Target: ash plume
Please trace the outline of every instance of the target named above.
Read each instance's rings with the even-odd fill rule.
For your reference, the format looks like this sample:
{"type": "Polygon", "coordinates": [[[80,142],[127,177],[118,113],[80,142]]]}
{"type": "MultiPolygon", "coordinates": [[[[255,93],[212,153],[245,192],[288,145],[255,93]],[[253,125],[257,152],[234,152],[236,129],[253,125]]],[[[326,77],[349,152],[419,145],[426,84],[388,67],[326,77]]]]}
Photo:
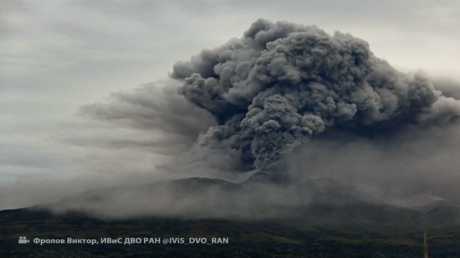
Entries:
{"type": "MultiPolygon", "coordinates": [[[[88,139],[73,138],[66,141],[84,147],[96,147],[97,154],[87,158],[104,172],[119,171],[148,184],[90,191],[74,198],[67,199],[49,209],[61,212],[73,209],[103,217],[122,218],[157,215],[199,218],[206,217],[257,219],[291,216],[291,211],[319,200],[332,203],[360,200],[379,204],[412,195],[429,188],[442,197],[457,199],[459,182],[457,149],[460,142],[459,126],[460,104],[460,82],[448,79],[431,77],[423,72],[403,73],[395,69],[387,61],[376,58],[364,40],[340,32],[330,35],[317,27],[281,22],[274,23],[261,19],[252,24],[242,37],[232,39],[220,47],[203,51],[186,62],[176,62],[168,80],[145,85],[135,91],[112,94],[109,101],[82,106],[79,115],[94,119],[97,127],[102,124],[111,132],[88,139]],[[141,172],[147,175],[160,175],[166,179],[189,178],[182,181],[166,182],[135,176],[132,172],[141,172]],[[351,190],[347,198],[343,198],[349,189],[348,182],[363,189],[351,190]],[[331,192],[325,199],[315,192],[331,192]]],[[[125,182],[123,178],[106,186],[125,182]]]]}
{"type": "MultiPolygon", "coordinates": [[[[349,130],[366,130],[390,128],[398,128],[408,124],[415,125],[444,123],[460,113],[460,103],[452,92],[445,97],[429,77],[422,72],[406,74],[398,71],[387,62],[374,56],[367,42],[351,35],[336,32],[332,36],[315,26],[306,26],[285,22],[270,22],[259,18],[241,37],[232,39],[225,44],[212,50],[204,50],[187,62],[176,62],[171,77],[184,83],[179,91],[188,101],[213,114],[219,124],[209,128],[196,144],[211,152],[230,151],[249,169],[255,169],[271,173],[283,173],[283,156],[309,140],[313,136],[331,128],[349,130]]],[[[451,89],[446,81],[439,81],[440,88],[451,89]]]]}

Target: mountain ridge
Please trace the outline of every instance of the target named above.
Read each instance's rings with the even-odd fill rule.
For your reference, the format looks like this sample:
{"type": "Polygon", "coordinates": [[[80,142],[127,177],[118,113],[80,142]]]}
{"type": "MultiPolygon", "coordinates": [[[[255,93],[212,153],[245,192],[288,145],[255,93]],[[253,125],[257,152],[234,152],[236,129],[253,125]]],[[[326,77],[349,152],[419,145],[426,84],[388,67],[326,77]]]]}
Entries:
{"type": "MultiPolygon", "coordinates": [[[[455,234],[454,238],[433,243],[431,253],[437,257],[460,257],[460,223],[456,218],[460,212],[452,206],[440,206],[425,214],[419,211],[363,200],[351,202],[347,200],[356,194],[354,187],[329,179],[313,179],[288,189],[285,193],[300,191],[301,197],[305,190],[321,200],[316,202],[307,201],[298,206],[281,202],[273,207],[267,208],[265,203],[253,208],[252,212],[273,212],[275,208],[286,211],[276,216],[263,216],[253,220],[230,217],[173,217],[165,215],[158,215],[118,218],[108,218],[88,216],[85,212],[74,210],[63,212],[53,212],[40,206],[24,209],[0,211],[0,243],[8,248],[0,256],[5,257],[23,257],[14,255],[28,251],[41,252],[46,250],[56,252],[56,257],[93,257],[94,249],[101,253],[113,252],[108,256],[101,255],[96,257],[124,257],[127,253],[135,257],[148,257],[155,253],[163,257],[193,257],[188,250],[199,247],[171,246],[78,246],[66,246],[59,249],[55,246],[17,245],[18,236],[45,238],[142,237],[228,237],[232,244],[225,246],[214,246],[209,248],[193,249],[196,253],[206,257],[249,257],[278,257],[317,257],[321,255],[329,257],[378,257],[376,252],[388,257],[416,257],[422,250],[422,232],[425,227],[429,227],[432,234],[455,234]],[[338,194],[349,194],[343,201],[336,203],[328,203],[329,198],[338,194]]],[[[246,186],[217,179],[190,178],[169,182],[163,182],[154,186],[175,186],[179,192],[177,196],[187,197],[191,189],[196,190],[197,195],[212,199],[209,193],[229,192],[240,198],[240,194],[254,196],[253,189],[246,186]]],[[[115,194],[128,188],[108,188],[115,194]]],[[[255,199],[264,197],[259,192],[255,199]]],[[[221,205],[210,201],[210,205],[221,205]]],[[[96,194],[97,190],[88,193],[96,194]]]]}

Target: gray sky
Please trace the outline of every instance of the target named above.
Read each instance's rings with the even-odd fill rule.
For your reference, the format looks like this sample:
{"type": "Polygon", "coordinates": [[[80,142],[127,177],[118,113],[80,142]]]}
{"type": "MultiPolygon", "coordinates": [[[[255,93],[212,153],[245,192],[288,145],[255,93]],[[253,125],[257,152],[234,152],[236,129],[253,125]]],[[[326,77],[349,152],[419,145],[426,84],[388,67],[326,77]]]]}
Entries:
{"type": "MultiPolygon", "coordinates": [[[[132,177],[138,175],[140,181],[151,174],[155,165],[168,160],[168,153],[159,154],[136,145],[122,148],[95,143],[97,139],[108,138],[138,142],[155,138],[148,130],[139,132],[124,128],[102,128],[76,115],[79,106],[107,99],[110,93],[134,89],[140,85],[166,78],[176,60],[186,60],[203,49],[215,47],[234,37],[240,37],[257,18],[264,18],[273,21],[283,20],[305,24],[314,24],[330,33],[339,30],[368,41],[374,54],[389,61],[393,66],[406,71],[420,69],[436,74],[460,78],[460,1],[391,0],[387,1],[354,0],[300,1],[230,1],[218,0],[188,1],[152,1],[134,0],[70,1],[46,0],[40,1],[0,0],[0,187],[22,191],[29,188],[30,196],[17,199],[7,195],[8,191],[0,192],[0,209],[28,205],[40,200],[29,197],[40,194],[41,188],[60,182],[86,182],[89,188],[94,186],[82,178],[132,177]]],[[[63,193],[57,190],[46,194],[57,198],[63,193]]]]}

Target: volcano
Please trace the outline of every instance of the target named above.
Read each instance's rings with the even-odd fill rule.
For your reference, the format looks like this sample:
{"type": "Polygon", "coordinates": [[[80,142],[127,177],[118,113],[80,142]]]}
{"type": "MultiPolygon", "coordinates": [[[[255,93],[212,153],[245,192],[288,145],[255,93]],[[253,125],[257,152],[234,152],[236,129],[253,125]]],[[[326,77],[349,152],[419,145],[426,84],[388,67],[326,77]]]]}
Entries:
{"type": "MultiPolygon", "coordinates": [[[[189,178],[139,186],[116,187],[92,190],[56,203],[42,205],[21,209],[0,211],[0,241],[2,245],[1,257],[20,257],[31,252],[49,257],[147,257],[155,255],[162,257],[221,257],[227,255],[242,257],[273,257],[280,254],[287,258],[309,254],[303,257],[317,257],[321,255],[331,257],[344,257],[351,254],[366,257],[415,257],[422,249],[423,228],[428,227],[436,234],[454,234],[455,238],[433,243],[431,253],[437,257],[459,257],[460,245],[460,208],[454,204],[445,203],[426,212],[415,209],[388,204],[370,197],[353,185],[338,182],[329,178],[311,179],[300,184],[288,187],[274,204],[263,198],[266,192],[249,187],[247,183],[240,184],[218,179],[200,178],[189,178]],[[186,237],[225,237],[231,239],[228,245],[195,246],[177,245],[99,245],[95,246],[79,245],[18,245],[18,236],[26,236],[30,239],[39,238],[75,238],[186,237]],[[155,214],[159,209],[144,209],[145,213],[141,216],[118,210],[126,206],[116,206],[121,202],[145,200],[148,204],[142,201],[139,205],[158,206],[163,198],[173,198],[178,204],[185,200],[191,204],[181,210],[176,207],[177,214],[155,214]],[[235,206],[236,202],[225,202],[222,196],[232,197],[247,201],[246,205],[235,206]],[[229,210],[239,211],[251,207],[249,212],[261,214],[252,214],[251,219],[229,210]],[[104,213],[94,207],[109,210],[104,213]],[[213,209],[222,211],[212,214],[213,209]],[[215,196],[219,196],[220,202],[216,201],[215,196]],[[189,256],[191,251],[196,256],[189,256]]],[[[169,203],[173,211],[175,203],[169,203]]]]}

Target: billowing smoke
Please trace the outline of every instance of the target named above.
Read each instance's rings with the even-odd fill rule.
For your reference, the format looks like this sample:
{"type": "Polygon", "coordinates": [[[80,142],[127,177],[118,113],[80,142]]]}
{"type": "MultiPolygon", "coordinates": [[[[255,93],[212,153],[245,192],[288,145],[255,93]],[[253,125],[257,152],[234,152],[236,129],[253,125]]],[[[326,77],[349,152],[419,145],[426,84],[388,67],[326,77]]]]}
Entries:
{"type": "MultiPolygon", "coordinates": [[[[315,26],[306,26],[285,22],[274,23],[261,19],[251,25],[242,38],[236,38],[217,48],[203,51],[188,62],[179,62],[174,65],[171,77],[184,83],[179,91],[188,101],[212,113],[218,122],[218,126],[211,126],[196,145],[214,152],[230,149],[248,169],[254,169],[280,174],[283,170],[283,156],[294,148],[306,142],[313,136],[331,128],[347,130],[363,130],[397,128],[407,124],[420,124],[443,123],[460,114],[460,102],[452,97],[443,96],[429,77],[422,72],[407,74],[399,72],[385,61],[374,56],[367,42],[351,35],[337,32],[332,36],[315,26]]],[[[441,87],[450,89],[447,81],[440,81],[441,87]]]]}
{"type": "Polygon", "coordinates": [[[204,50],[187,62],[177,62],[168,80],[144,85],[136,91],[113,93],[109,101],[82,106],[80,116],[93,118],[89,138],[82,132],[65,142],[95,150],[86,159],[93,170],[109,173],[112,179],[119,172],[123,177],[100,186],[127,184],[126,176],[147,185],[96,190],[64,200],[51,209],[60,212],[74,209],[103,217],[130,217],[143,215],[206,217],[270,218],[290,215],[301,205],[317,202],[341,204],[357,200],[380,203],[400,199],[430,189],[443,198],[456,199],[460,196],[457,149],[460,143],[459,120],[454,118],[460,115],[460,82],[448,79],[431,77],[422,72],[403,73],[373,55],[366,41],[337,32],[332,36],[314,26],[306,26],[283,22],[273,23],[259,19],[240,37],[212,50],[204,50]],[[293,184],[264,184],[264,182],[292,180],[293,184]],[[106,131],[95,133],[93,128],[99,128],[101,123],[106,131]],[[198,177],[171,182],[169,179],[198,177]],[[348,183],[361,189],[355,191],[348,183]]]}

